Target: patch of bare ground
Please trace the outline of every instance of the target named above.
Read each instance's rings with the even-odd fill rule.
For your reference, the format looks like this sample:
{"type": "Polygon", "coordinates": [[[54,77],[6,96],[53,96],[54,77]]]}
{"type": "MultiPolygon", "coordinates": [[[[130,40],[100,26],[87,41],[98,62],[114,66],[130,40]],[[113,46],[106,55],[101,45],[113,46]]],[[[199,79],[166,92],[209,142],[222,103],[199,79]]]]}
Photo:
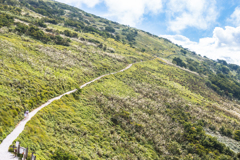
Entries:
{"type": "Polygon", "coordinates": [[[212,130],[205,128],[206,134],[211,135],[211,136],[216,137],[219,142],[223,143],[236,153],[239,153],[240,151],[240,146],[239,142],[231,138],[224,136],[217,132],[213,132],[212,130]]]}
{"type": "Polygon", "coordinates": [[[26,22],[15,18],[14,21],[15,23],[20,22],[18,23],[22,23],[26,25],[28,25],[30,24],[26,22]]]}

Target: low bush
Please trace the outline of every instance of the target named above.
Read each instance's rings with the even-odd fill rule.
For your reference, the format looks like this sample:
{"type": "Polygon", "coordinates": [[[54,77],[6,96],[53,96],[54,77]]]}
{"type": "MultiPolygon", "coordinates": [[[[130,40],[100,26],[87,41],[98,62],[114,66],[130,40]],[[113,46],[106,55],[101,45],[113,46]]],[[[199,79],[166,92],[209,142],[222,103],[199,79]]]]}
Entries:
{"type": "Polygon", "coordinates": [[[51,159],[56,160],[77,160],[78,158],[72,155],[68,152],[65,151],[61,149],[58,149],[58,150],[54,152],[54,153],[51,157],[51,159]]]}
{"type": "Polygon", "coordinates": [[[78,38],[78,34],[76,32],[72,32],[68,30],[64,30],[64,32],[63,32],[65,36],[71,37],[78,38]]]}
{"type": "Polygon", "coordinates": [[[234,133],[234,139],[238,141],[240,141],[240,130],[236,130],[234,133]]]}
{"type": "Polygon", "coordinates": [[[181,60],[183,59],[177,58],[175,57],[172,62],[172,63],[182,67],[185,67],[186,69],[186,64],[181,60]]]}
{"type": "Polygon", "coordinates": [[[8,26],[9,27],[12,23],[13,25],[14,20],[13,17],[6,14],[0,14],[0,28],[4,26],[8,26]]]}
{"type": "Polygon", "coordinates": [[[115,31],[116,30],[112,27],[109,26],[105,27],[105,30],[109,32],[114,33],[115,31]]]}
{"type": "Polygon", "coordinates": [[[36,21],[35,24],[35,25],[45,28],[47,28],[47,26],[44,22],[43,20],[38,20],[40,21],[36,21]]]}

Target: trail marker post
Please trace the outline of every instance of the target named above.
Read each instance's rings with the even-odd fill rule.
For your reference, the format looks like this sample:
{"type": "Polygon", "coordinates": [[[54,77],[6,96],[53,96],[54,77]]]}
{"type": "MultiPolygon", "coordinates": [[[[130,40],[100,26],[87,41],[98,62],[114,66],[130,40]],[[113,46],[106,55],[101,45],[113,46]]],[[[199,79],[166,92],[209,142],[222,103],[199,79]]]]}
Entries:
{"type": "Polygon", "coordinates": [[[16,144],[17,148],[17,154],[21,153],[20,152],[20,144],[17,140],[16,144]]]}
{"type": "Polygon", "coordinates": [[[24,160],[26,160],[28,155],[28,147],[27,147],[24,152],[24,160]]]}

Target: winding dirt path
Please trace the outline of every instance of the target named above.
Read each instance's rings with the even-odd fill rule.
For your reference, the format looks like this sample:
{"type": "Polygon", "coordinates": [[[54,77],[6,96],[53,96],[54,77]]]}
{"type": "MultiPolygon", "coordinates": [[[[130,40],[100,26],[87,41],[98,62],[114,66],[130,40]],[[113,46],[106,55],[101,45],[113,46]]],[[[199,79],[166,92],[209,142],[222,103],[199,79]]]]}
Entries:
{"type": "MultiPolygon", "coordinates": [[[[8,153],[8,148],[24,129],[25,126],[28,121],[39,111],[43,108],[47,106],[53,102],[53,101],[58,100],[65,95],[67,95],[77,91],[77,89],[74,89],[74,90],[67,92],[59,96],[49,100],[44,104],[30,112],[28,117],[20,122],[12,132],[4,139],[0,145],[0,160],[18,160],[18,158],[15,158],[14,155],[9,152],[8,153]]],[[[115,72],[108,74],[103,75],[91,81],[86,83],[79,87],[82,88],[83,88],[89,84],[102,78],[108,75],[114,74],[125,71],[125,70],[129,69],[132,65],[132,63],[125,68],[117,72],[115,72]]]]}

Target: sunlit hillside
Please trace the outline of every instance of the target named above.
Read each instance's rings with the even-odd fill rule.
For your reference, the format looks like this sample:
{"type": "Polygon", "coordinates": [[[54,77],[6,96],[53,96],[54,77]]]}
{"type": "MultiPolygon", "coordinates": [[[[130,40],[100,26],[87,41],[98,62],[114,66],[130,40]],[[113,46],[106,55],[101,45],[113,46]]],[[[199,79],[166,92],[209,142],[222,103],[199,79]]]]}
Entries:
{"type": "Polygon", "coordinates": [[[35,115],[27,124],[24,130],[17,139],[24,146],[35,152],[38,160],[59,159],[60,155],[66,159],[187,159],[237,159],[240,148],[239,144],[240,138],[240,67],[222,60],[214,61],[173,43],[167,39],[156,36],[150,33],[113,22],[61,3],[45,0],[0,0],[0,124],[0,144],[23,118],[24,110],[33,110],[50,99],[73,89],[77,88],[78,92],[68,95],[44,108],[35,115]],[[80,90],[79,86],[101,75],[118,71],[130,64],[134,64],[131,68],[123,72],[107,76],[80,90]]]}

